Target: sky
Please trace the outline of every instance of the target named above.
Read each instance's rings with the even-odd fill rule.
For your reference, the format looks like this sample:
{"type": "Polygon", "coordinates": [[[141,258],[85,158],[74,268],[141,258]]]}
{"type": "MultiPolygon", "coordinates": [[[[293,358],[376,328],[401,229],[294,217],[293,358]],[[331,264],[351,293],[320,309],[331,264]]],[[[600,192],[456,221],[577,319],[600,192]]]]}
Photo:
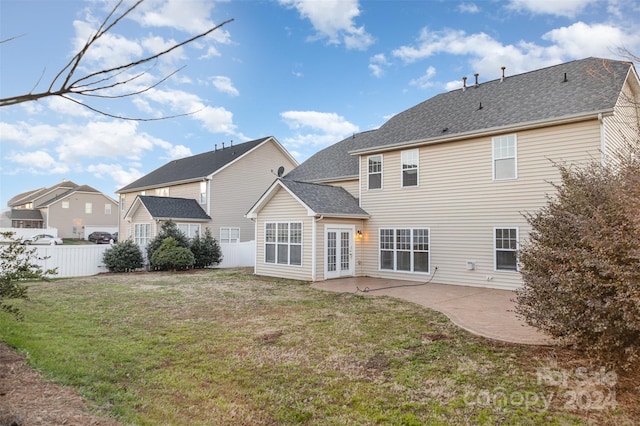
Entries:
{"type": "MultiPolygon", "coordinates": [[[[116,199],[116,191],[171,160],[267,136],[274,136],[300,163],[318,151],[355,133],[377,128],[394,115],[440,93],[459,88],[465,75],[472,81],[476,72],[480,83],[499,78],[503,65],[507,76],[590,56],[621,59],[620,48],[640,56],[640,0],[439,0],[228,0],[147,0],[114,25],[87,50],[72,75],[77,78],[146,58],[223,23],[218,29],[155,60],[113,75],[102,84],[120,83],[101,93],[112,98],[73,95],[73,101],[56,96],[0,107],[0,209],[5,209],[10,198],[25,191],[52,186],[65,179],[91,186],[116,199]]],[[[0,99],[47,91],[53,82],[57,89],[67,74],[55,79],[112,12],[115,0],[0,0],[0,99]]],[[[112,23],[133,2],[126,0],[107,22],[112,23]]]]}

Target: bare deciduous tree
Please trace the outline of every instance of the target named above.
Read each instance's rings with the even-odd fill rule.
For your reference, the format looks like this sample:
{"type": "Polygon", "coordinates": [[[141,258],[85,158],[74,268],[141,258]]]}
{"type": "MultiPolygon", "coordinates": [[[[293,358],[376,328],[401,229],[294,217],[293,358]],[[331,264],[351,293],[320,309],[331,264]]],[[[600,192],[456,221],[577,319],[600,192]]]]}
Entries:
{"type": "MultiPolygon", "coordinates": [[[[135,118],[111,114],[78,100],[74,96],[89,98],[116,99],[139,95],[156,87],[184,68],[180,68],[159,79],[152,84],[138,90],[132,90],[124,93],[112,94],[113,90],[131,83],[147,74],[153,63],[163,56],[179,48],[204,37],[234,20],[230,19],[209,29],[183,41],[175,43],[168,48],[158,53],[124,64],[79,75],[79,70],[83,60],[90,49],[100,38],[110,31],[123,19],[134,11],[145,0],[139,0],[127,9],[119,13],[124,0],[120,0],[103,21],[95,33],[89,37],[83,46],[63,68],[55,76],[45,91],[35,91],[42,81],[40,79],[29,93],[0,99],[0,107],[4,107],[55,96],[60,97],[80,105],[100,114],[114,118],[139,121],[146,121],[159,120],[192,114],[193,112],[157,118],[135,118]],[[148,64],[149,68],[143,69],[144,65],[148,64]]],[[[13,37],[0,42],[5,43],[13,40],[18,37],[13,37]]]]}

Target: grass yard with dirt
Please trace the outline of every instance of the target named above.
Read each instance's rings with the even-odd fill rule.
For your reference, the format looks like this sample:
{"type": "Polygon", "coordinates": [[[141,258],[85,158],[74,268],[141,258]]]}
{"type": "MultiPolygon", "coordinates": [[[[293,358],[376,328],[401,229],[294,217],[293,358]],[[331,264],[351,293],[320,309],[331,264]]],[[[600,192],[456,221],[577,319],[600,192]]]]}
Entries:
{"type": "Polygon", "coordinates": [[[73,388],[90,402],[95,412],[127,424],[253,425],[284,424],[351,425],[378,424],[401,425],[551,424],[632,424],[640,417],[637,377],[615,376],[615,382],[579,381],[575,371],[597,372],[571,350],[499,343],[469,334],[452,324],[444,315],[412,304],[388,298],[321,292],[303,282],[256,277],[247,269],[168,273],[108,274],[30,284],[30,301],[17,301],[26,319],[20,323],[0,312],[0,339],[28,355],[28,363],[50,380],[73,388]]]}

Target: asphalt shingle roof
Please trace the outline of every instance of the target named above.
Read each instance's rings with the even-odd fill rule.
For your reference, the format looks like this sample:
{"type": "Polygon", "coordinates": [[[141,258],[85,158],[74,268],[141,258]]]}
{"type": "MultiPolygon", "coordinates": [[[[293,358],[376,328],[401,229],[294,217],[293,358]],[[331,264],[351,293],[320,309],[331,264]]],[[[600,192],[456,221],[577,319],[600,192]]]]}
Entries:
{"type": "Polygon", "coordinates": [[[359,169],[357,156],[350,155],[349,152],[354,150],[372,147],[376,140],[372,138],[374,131],[367,131],[352,135],[342,141],[328,147],[318,152],[287,174],[284,178],[301,181],[316,181],[337,179],[350,177],[357,178],[359,169]]]}
{"type": "Polygon", "coordinates": [[[437,95],[391,118],[374,133],[372,143],[376,146],[386,146],[502,127],[608,110],[613,108],[620,95],[623,84],[630,70],[632,63],[594,58],[587,58],[508,77],[479,84],[467,84],[466,90],[460,89],[437,95]]]}
{"type": "Polygon", "coordinates": [[[268,137],[258,139],[226,147],[185,158],[174,160],[164,165],[117,191],[121,193],[152,187],[156,187],[177,182],[189,181],[208,176],[236,159],[257,146],[269,138],[268,137]]]}
{"type": "Polygon", "coordinates": [[[11,220],[29,220],[44,221],[40,210],[28,209],[11,209],[11,220]]]}
{"type": "Polygon", "coordinates": [[[481,83],[476,86],[474,80],[467,80],[467,87],[437,95],[392,117],[378,129],[353,135],[315,154],[284,177],[301,181],[327,181],[359,176],[359,164],[357,155],[348,154],[358,151],[420,141],[444,139],[457,134],[464,134],[497,128],[609,110],[613,108],[620,95],[623,84],[632,66],[630,62],[614,61],[597,58],[587,58],[516,75],[481,83]]]}
{"type": "Polygon", "coordinates": [[[202,208],[195,199],[188,199],[171,197],[149,196],[138,196],[141,202],[153,218],[166,218],[179,219],[202,220],[209,220],[211,219],[202,208]]]}
{"type": "Polygon", "coordinates": [[[344,216],[369,217],[368,213],[359,206],[358,200],[342,187],[305,182],[301,182],[288,179],[281,179],[280,182],[293,193],[312,210],[317,214],[332,216],[344,216]]]}

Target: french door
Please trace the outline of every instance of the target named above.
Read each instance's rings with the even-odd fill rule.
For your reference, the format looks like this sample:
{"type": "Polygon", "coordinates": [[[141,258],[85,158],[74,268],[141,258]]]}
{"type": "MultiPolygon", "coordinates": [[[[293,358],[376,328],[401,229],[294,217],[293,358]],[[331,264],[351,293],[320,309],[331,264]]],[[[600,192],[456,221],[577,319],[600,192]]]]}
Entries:
{"type": "Polygon", "coordinates": [[[331,226],[326,228],[325,239],[325,275],[327,279],[354,275],[354,226],[331,226]]]}

